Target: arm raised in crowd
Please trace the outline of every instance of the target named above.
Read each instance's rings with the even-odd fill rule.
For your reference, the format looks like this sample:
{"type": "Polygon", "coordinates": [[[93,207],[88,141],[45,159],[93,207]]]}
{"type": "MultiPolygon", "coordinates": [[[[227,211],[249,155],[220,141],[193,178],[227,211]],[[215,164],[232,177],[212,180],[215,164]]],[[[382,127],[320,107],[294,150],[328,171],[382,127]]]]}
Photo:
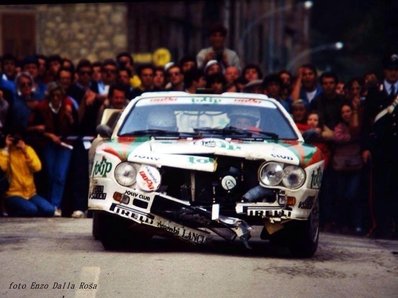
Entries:
{"type": "Polygon", "coordinates": [[[300,99],[300,93],[302,86],[302,70],[301,66],[298,70],[297,76],[293,84],[291,94],[290,96],[293,102],[294,101],[300,99]]]}

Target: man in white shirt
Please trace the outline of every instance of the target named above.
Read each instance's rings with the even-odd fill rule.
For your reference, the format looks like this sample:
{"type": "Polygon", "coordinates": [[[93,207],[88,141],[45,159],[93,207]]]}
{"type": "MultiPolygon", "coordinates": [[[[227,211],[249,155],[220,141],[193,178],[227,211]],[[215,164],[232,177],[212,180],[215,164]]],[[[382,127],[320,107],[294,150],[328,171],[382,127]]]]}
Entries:
{"type": "Polygon", "coordinates": [[[213,60],[217,60],[222,66],[223,70],[229,66],[236,66],[240,70],[241,68],[240,59],[236,52],[232,50],[225,47],[225,42],[227,34],[227,30],[224,26],[220,25],[214,25],[210,30],[210,34],[209,39],[210,43],[210,47],[205,48],[200,50],[196,56],[198,67],[202,68],[206,65],[208,61],[213,60]]]}

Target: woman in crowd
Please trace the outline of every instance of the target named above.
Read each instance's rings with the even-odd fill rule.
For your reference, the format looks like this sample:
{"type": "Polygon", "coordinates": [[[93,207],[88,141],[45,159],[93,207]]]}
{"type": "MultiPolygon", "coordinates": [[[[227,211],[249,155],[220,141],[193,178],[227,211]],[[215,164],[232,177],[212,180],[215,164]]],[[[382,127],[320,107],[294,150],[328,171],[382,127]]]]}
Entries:
{"type": "Polygon", "coordinates": [[[5,147],[0,152],[0,166],[3,171],[7,173],[9,183],[9,187],[4,196],[4,201],[6,210],[9,216],[14,216],[31,217],[42,216],[49,217],[54,215],[55,207],[44,198],[37,194],[34,178],[34,174],[42,169],[41,162],[35,151],[31,146],[27,145],[20,134],[15,134],[14,136],[8,135],[5,140],[5,147]]]}
{"type": "Polygon", "coordinates": [[[362,220],[362,207],[359,194],[361,177],[361,170],[363,166],[360,143],[360,125],[358,112],[350,103],[346,103],[341,106],[341,119],[334,129],[334,148],[331,164],[335,173],[334,177],[335,193],[335,211],[337,227],[345,231],[354,231],[357,233],[363,233],[362,220]]]}
{"type": "Polygon", "coordinates": [[[74,110],[72,101],[65,94],[63,87],[58,82],[53,82],[48,85],[47,98],[42,102],[38,108],[35,121],[35,125],[42,125],[43,129],[44,142],[43,149],[43,157],[44,167],[47,175],[48,183],[48,187],[47,191],[50,202],[57,207],[55,216],[61,216],[61,204],[72,151],[73,147],[68,142],[67,136],[76,135],[77,129],[77,112],[74,110]]]}

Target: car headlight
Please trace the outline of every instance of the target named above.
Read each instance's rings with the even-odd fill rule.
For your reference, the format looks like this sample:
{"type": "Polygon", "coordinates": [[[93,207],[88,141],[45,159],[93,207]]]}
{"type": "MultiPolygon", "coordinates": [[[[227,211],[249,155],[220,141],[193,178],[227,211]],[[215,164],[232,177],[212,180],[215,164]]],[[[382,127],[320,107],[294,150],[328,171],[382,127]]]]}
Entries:
{"type": "Polygon", "coordinates": [[[274,162],[270,162],[260,167],[259,172],[259,178],[262,183],[268,186],[274,186],[278,185],[282,181],[284,172],[282,164],[281,164],[274,162]]]}
{"type": "Polygon", "coordinates": [[[284,167],[282,163],[273,162],[269,162],[262,165],[259,169],[259,178],[260,182],[266,186],[277,186],[281,184],[286,187],[292,189],[296,189],[300,187],[304,184],[306,177],[305,171],[300,167],[292,165],[288,165],[284,167]]]}
{"type": "Polygon", "coordinates": [[[287,187],[287,188],[296,189],[302,186],[305,180],[306,176],[305,171],[300,167],[289,165],[284,168],[284,176],[282,180],[283,185],[287,187]]]}
{"type": "Polygon", "coordinates": [[[133,163],[129,162],[120,162],[116,167],[114,173],[116,181],[120,184],[120,185],[128,187],[133,185],[136,181],[137,171],[133,163]]]}

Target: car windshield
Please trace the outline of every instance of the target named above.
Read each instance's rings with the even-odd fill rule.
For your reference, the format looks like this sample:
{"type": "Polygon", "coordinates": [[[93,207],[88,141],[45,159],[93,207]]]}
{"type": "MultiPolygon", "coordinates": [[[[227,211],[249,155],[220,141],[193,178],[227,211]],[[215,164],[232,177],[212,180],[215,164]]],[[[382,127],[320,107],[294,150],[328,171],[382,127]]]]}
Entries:
{"type": "Polygon", "coordinates": [[[147,98],[137,101],[124,120],[117,134],[119,136],[133,136],[138,135],[180,137],[190,136],[205,137],[214,137],[249,138],[253,137],[296,140],[298,137],[288,120],[278,107],[271,101],[260,100],[256,103],[241,104],[237,102],[235,98],[203,97],[175,98],[162,101],[158,98],[147,98]]]}

